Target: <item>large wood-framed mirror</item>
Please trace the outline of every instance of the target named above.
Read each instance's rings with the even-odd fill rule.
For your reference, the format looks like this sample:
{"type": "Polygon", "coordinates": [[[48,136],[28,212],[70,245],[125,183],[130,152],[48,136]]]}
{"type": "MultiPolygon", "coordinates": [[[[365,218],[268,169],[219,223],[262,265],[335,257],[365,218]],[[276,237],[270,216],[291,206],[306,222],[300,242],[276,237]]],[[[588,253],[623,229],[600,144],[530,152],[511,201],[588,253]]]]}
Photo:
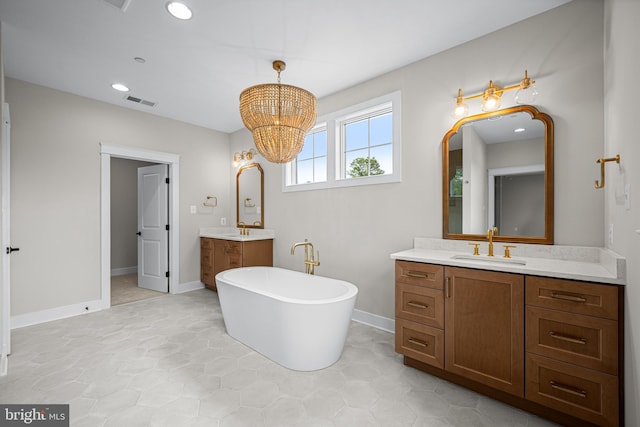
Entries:
{"type": "Polygon", "coordinates": [[[443,239],[487,240],[487,229],[498,227],[498,234],[494,237],[494,241],[547,244],[553,244],[553,229],[554,129],[552,117],[531,106],[523,105],[492,112],[479,114],[461,119],[444,135],[442,144],[443,162],[442,192],[443,196],[443,239]]]}
{"type": "Polygon", "coordinates": [[[236,177],[236,225],[238,226],[242,222],[246,228],[264,228],[264,179],[262,167],[257,163],[251,163],[243,166],[239,168],[236,177]]]}

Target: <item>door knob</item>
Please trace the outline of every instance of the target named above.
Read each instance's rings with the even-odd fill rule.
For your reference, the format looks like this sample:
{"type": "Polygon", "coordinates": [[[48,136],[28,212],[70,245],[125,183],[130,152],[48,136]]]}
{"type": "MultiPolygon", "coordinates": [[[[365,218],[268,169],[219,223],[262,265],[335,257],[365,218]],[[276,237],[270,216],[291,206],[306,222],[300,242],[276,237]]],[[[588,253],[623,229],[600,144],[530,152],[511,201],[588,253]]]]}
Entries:
{"type": "Polygon", "coordinates": [[[136,235],[141,236],[142,233],[140,231],[136,233],[136,235]]]}
{"type": "Polygon", "coordinates": [[[19,251],[21,249],[19,248],[7,247],[6,250],[6,254],[9,254],[15,251],[19,251]]]}

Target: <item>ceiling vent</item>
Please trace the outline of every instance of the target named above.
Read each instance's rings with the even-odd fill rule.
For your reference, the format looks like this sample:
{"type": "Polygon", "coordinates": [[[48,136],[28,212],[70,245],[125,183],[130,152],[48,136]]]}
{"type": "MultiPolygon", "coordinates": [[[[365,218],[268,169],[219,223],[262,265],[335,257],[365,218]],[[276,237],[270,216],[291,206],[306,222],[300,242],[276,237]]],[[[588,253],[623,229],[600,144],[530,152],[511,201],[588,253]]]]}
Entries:
{"type": "Polygon", "coordinates": [[[154,107],[158,104],[155,102],[139,98],[129,95],[128,95],[124,98],[128,101],[134,102],[140,104],[151,107],[154,107]]]}
{"type": "Polygon", "coordinates": [[[127,8],[128,8],[131,1],[132,0],[105,0],[103,1],[121,10],[122,12],[126,12],[127,8]]]}

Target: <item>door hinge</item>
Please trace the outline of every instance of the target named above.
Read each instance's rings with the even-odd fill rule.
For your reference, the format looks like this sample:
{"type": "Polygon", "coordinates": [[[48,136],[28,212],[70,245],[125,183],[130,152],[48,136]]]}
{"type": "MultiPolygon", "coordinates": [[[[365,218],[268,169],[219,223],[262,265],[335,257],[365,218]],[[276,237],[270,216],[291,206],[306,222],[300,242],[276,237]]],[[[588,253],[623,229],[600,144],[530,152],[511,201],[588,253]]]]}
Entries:
{"type": "Polygon", "coordinates": [[[165,274],[165,277],[168,278],[170,277],[170,273],[168,270],[165,274]]]}
{"type": "Polygon", "coordinates": [[[170,230],[170,226],[168,223],[165,228],[167,232],[168,231],[170,230]]]}
{"type": "Polygon", "coordinates": [[[165,178],[165,183],[168,184],[170,183],[170,179],[168,178],[169,177],[165,178]]]}

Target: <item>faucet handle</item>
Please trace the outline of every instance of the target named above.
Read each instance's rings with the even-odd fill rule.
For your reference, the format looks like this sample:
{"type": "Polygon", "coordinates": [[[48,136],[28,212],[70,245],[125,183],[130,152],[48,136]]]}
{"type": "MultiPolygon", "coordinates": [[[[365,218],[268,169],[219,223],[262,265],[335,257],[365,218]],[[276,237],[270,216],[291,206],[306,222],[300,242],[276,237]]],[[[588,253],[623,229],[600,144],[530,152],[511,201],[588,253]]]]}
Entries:
{"type": "Polygon", "coordinates": [[[505,258],[511,258],[510,251],[511,248],[515,248],[518,246],[512,245],[504,245],[505,250],[504,257],[505,258]]]}
{"type": "Polygon", "coordinates": [[[477,256],[481,255],[479,253],[479,249],[480,243],[467,243],[470,245],[474,246],[473,253],[473,255],[477,256]]]}

